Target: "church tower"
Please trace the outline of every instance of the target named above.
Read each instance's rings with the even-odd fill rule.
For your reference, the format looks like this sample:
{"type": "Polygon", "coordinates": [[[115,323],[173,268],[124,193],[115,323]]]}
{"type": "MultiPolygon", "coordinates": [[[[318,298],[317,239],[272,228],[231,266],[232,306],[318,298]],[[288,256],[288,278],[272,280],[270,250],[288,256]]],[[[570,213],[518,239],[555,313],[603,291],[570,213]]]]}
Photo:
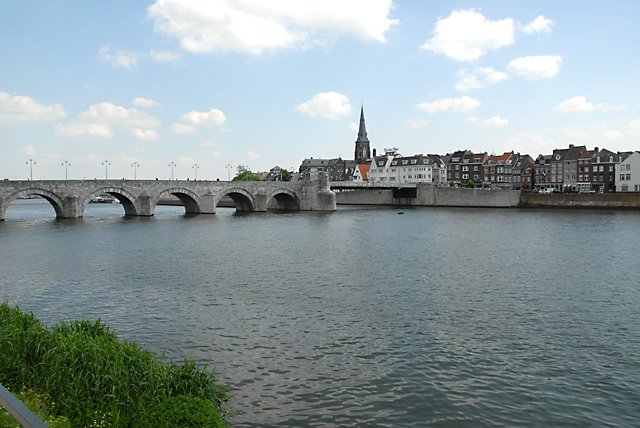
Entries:
{"type": "Polygon", "coordinates": [[[359,129],[357,139],[355,142],[355,148],[354,159],[357,164],[362,164],[367,162],[367,159],[371,159],[370,143],[367,137],[363,108],[361,106],[361,113],[360,118],[359,129]]]}

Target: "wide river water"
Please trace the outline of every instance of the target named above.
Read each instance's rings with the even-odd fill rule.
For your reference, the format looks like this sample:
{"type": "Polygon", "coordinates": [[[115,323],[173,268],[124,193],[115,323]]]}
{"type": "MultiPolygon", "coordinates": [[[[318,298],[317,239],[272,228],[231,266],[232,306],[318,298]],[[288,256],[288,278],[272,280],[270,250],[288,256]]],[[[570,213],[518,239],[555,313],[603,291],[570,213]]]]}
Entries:
{"type": "Polygon", "coordinates": [[[55,220],[51,205],[38,199],[16,201],[0,224],[0,298],[31,311],[49,325],[61,320],[100,317],[124,337],[178,360],[187,356],[216,369],[220,381],[230,386],[236,426],[387,426],[391,427],[638,426],[640,419],[640,212],[571,210],[461,209],[406,209],[401,216],[396,209],[339,208],[335,213],[236,214],[234,209],[220,209],[216,215],[184,216],[182,207],[159,207],[154,218],[124,218],[121,205],[90,204],[83,220],[55,220]]]}

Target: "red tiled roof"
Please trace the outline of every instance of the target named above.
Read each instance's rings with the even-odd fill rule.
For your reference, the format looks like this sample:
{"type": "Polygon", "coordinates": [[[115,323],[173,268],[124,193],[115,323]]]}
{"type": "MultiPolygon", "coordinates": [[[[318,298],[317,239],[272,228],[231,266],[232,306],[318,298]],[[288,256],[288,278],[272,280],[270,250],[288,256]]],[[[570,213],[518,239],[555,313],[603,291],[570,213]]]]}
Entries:
{"type": "Polygon", "coordinates": [[[368,173],[370,169],[370,165],[368,164],[358,164],[357,166],[360,172],[360,174],[363,180],[368,180],[368,173]]]}

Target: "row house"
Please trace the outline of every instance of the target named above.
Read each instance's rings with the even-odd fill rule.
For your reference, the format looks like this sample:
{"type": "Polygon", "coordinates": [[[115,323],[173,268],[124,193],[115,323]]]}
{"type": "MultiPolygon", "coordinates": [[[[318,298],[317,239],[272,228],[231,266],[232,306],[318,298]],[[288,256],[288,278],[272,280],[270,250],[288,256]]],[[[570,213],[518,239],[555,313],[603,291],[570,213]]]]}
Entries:
{"type": "Polygon", "coordinates": [[[591,189],[594,191],[607,193],[616,191],[616,177],[615,166],[623,161],[624,154],[618,153],[614,153],[606,149],[599,150],[595,148],[594,155],[591,159],[591,175],[590,173],[591,189]]]}
{"type": "Polygon", "coordinates": [[[533,184],[535,189],[544,189],[550,187],[551,177],[551,161],[552,155],[539,155],[536,159],[534,163],[534,175],[533,184]]]}
{"type": "Polygon", "coordinates": [[[512,150],[511,152],[506,152],[501,155],[491,155],[484,164],[484,182],[493,188],[512,189],[512,171],[513,165],[516,159],[516,156],[512,150]]]}
{"type": "Polygon", "coordinates": [[[591,160],[595,154],[595,150],[590,151],[586,150],[580,153],[576,161],[576,178],[577,182],[574,188],[580,192],[585,192],[591,190],[592,186],[591,179],[592,181],[591,168],[591,160]]]}
{"type": "Polygon", "coordinates": [[[447,170],[448,184],[451,186],[455,186],[466,185],[469,177],[468,165],[467,166],[467,171],[463,171],[463,164],[468,164],[472,156],[472,152],[468,150],[459,150],[446,155],[447,161],[447,170]],[[466,179],[462,178],[466,175],[466,179]]]}
{"type": "Polygon", "coordinates": [[[512,172],[512,189],[517,190],[528,190],[532,189],[532,174],[534,171],[535,162],[531,156],[527,154],[523,155],[516,153],[517,157],[513,165],[512,172]]]}
{"type": "Polygon", "coordinates": [[[567,188],[577,188],[577,160],[581,152],[586,151],[586,146],[575,146],[571,144],[568,149],[554,149],[550,161],[550,173],[545,188],[551,187],[560,190],[567,188]]]}
{"type": "Polygon", "coordinates": [[[318,172],[324,172],[328,174],[330,181],[340,181],[351,180],[355,166],[355,161],[345,160],[339,157],[330,159],[312,158],[304,159],[299,169],[300,177],[315,179],[318,172]]]}
{"type": "Polygon", "coordinates": [[[622,154],[623,158],[619,164],[615,165],[616,186],[616,192],[640,192],[640,152],[636,151],[636,152],[622,154]]]}

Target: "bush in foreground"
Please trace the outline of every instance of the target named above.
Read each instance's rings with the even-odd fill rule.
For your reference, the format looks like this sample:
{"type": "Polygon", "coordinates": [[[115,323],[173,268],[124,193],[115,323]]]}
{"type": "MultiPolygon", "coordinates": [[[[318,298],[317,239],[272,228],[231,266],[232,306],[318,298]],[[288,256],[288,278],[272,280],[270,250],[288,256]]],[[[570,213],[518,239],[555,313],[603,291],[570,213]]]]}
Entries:
{"type": "Polygon", "coordinates": [[[33,314],[26,314],[4,303],[0,307],[0,382],[13,391],[31,389],[51,398],[51,415],[68,417],[72,426],[163,426],[158,422],[147,422],[153,420],[182,421],[172,426],[226,426],[223,408],[228,396],[226,389],[216,383],[213,371],[197,367],[193,361],[185,360],[184,364],[162,363],[148,351],[133,343],[121,340],[103,322],[77,321],[59,324],[51,329],[45,328],[33,314]]]}

